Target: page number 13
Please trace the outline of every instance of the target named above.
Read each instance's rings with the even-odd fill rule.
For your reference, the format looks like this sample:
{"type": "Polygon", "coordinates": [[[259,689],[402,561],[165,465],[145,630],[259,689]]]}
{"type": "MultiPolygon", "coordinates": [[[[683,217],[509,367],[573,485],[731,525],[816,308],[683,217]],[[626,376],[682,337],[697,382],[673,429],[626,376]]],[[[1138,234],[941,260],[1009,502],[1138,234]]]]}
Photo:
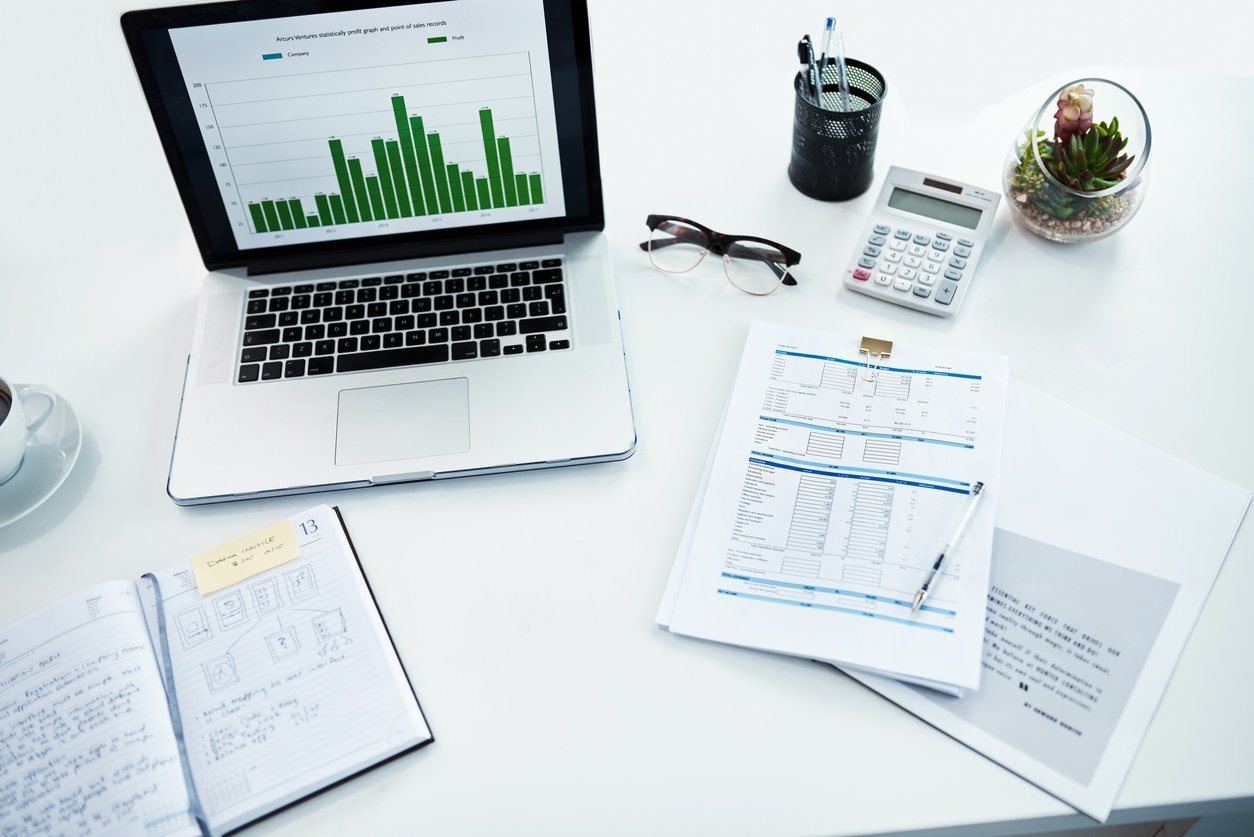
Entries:
{"type": "Polygon", "coordinates": [[[315,533],[319,530],[316,521],[311,519],[298,524],[303,534],[307,536],[315,533]]]}

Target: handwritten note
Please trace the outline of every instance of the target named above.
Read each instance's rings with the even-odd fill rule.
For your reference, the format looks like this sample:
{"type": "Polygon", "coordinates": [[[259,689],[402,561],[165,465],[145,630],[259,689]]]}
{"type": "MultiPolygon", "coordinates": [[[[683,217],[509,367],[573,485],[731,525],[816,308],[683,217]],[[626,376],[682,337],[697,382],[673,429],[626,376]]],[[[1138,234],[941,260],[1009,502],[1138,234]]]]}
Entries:
{"type": "Polygon", "coordinates": [[[301,548],[291,521],[286,519],[274,523],[196,556],[191,562],[197,588],[202,595],[211,593],[278,566],[301,555],[301,548]]]}

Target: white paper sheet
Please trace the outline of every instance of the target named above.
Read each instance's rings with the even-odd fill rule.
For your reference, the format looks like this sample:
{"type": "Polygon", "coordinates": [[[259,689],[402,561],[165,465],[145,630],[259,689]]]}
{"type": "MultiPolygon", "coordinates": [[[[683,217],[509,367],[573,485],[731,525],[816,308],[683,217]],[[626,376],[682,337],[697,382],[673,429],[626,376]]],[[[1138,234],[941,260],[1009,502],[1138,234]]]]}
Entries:
{"type": "Polygon", "coordinates": [[[959,700],[854,671],[850,674],[945,732],[1099,820],[1106,820],[1176,663],[1250,503],[1249,492],[1173,458],[1085,415],[1036,389],[1016,381],[1009,389],[1002,503],[998,515],[998,535],[989,600],[989,627],[984,649],[984,689],[959,700]]]}
{"type": "Polygon", "coordinates": [[[681,549],[657,619],[676,633],[766,650],[834,661],[963,689],[978,688],[989,555],[1001,452],[1002,412],[1008,373],[1005,357],[972,353],[934,352],[897,345],[874,382],[866,381],[857,339],[758,323],[752,327],[714,451],[698,516],[690,520],[691,549],[681,549]],[[971,485],[978,480],[990,486],[972,524],[923,610],[911,614],[910,601],[963,509],[971,485]]]}

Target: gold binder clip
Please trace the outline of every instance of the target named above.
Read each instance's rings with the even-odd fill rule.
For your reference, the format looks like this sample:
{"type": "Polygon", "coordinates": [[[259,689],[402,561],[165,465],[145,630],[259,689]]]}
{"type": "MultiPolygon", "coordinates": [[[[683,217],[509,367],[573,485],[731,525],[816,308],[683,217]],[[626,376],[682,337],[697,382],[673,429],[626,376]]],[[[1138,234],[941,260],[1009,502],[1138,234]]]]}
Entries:
{"type": "Polygon", "coordinates": [[[893,345],[892,341],[863,336],[858,354],[866,356],[866,365],[863,380],[873,382],[877,380],[881,362],[890,357],[893,345]]]}

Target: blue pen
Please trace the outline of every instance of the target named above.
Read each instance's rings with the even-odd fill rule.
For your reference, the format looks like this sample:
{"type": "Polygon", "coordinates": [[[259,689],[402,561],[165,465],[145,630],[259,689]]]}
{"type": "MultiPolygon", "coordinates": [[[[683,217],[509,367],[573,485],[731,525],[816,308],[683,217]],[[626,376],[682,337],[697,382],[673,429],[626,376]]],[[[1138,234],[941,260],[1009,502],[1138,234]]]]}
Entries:
{"type": "Polygon", "coordinates": [[[835,26],[835,17],[828,17],[825,22],[823,46],[819,64],[820,70],[818,85],[819,96],[822,96],[822,77],[825,73],[829,56],[832,36],[835,26]]]}

